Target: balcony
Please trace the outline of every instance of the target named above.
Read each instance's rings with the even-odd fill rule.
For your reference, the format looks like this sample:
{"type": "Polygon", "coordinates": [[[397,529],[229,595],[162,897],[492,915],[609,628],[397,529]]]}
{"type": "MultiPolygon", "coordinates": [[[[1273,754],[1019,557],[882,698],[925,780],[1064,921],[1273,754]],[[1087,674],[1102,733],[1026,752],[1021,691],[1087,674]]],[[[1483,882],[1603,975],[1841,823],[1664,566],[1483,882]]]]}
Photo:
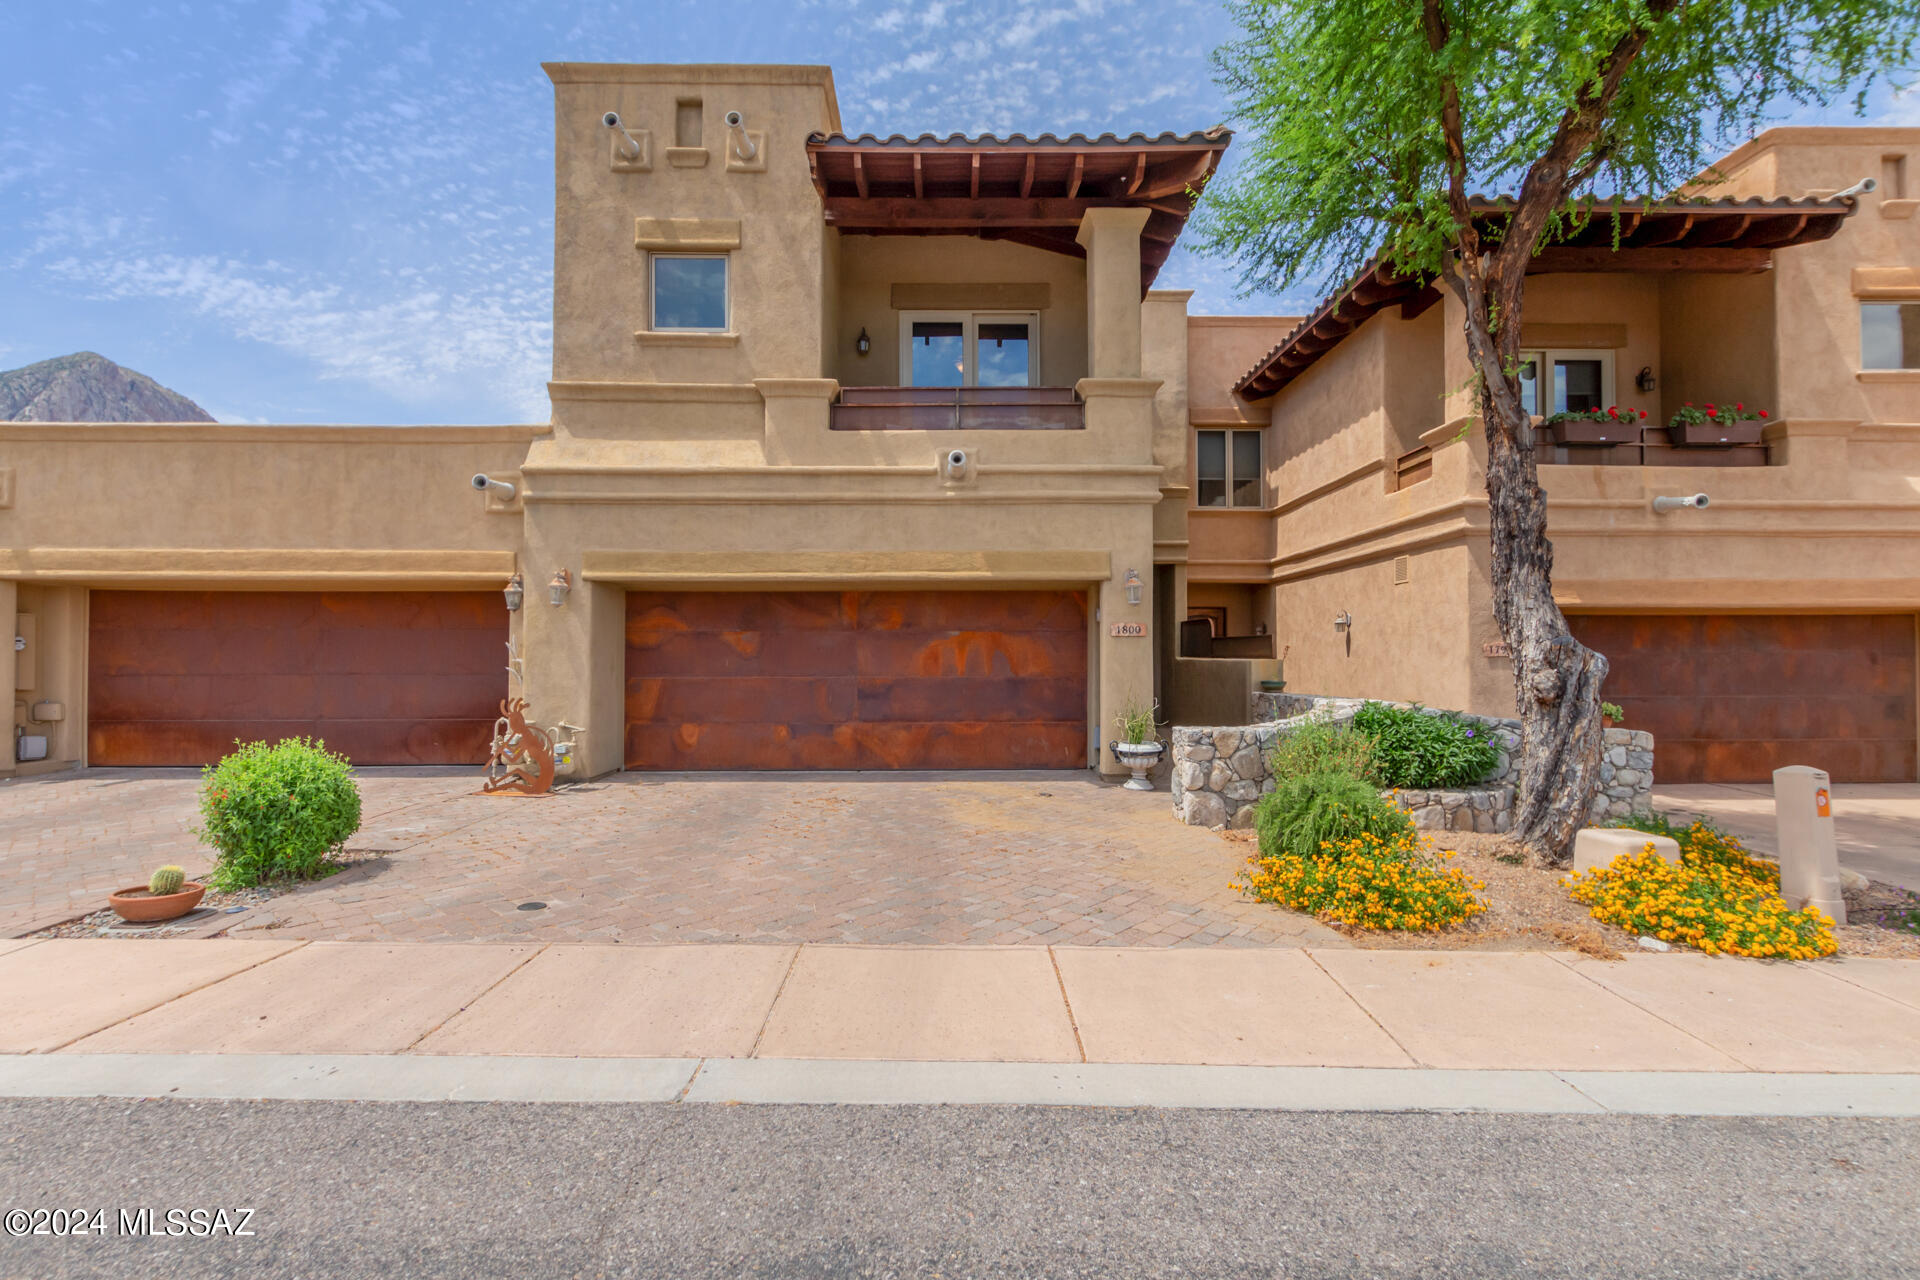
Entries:
{"type": "Polygon", "coordinates": [[[830,428],[835,431],[1054,430],[1084,430],[1085,410],[1072,387],[932,387],[870,386],[844,388],[830,410],[830,428]]]}

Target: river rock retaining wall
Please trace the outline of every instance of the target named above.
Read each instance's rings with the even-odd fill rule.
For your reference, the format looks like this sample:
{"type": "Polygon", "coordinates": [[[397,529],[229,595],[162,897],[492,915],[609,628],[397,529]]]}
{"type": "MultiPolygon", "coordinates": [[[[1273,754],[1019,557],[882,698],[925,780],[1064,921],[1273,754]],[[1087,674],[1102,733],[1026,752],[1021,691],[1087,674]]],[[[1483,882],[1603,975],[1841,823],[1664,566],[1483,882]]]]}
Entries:
{"type": "MultiPolygon", "coordinates": [[[[1275,785],[1266,759],[1277,740],[1309,720],[1350,721],[1365,700],[1263,692],[1255,696],[1255,712],[1275,716],[1272,720],[1245,726],[1176,726],[1170,731],[1172,796],[1175,815],[1189,825],[1244,828],[1252,825],[1254,803],[1275,785]]],[[[1419,828],[1503,832],[1511,826],[1519,735],[1518,720],[1462,714],[1462,719],[1482,725],[1499,740],[1502,749],[1494,772],[1471,789],[1399,791],[1393,795],[1419,828]]],[[[1614,728],[1605,730],[1600,790],[1595,799],[1590,820],[1599,822],[1651,809],[1654,741],[1648,732],[1614,728]]],[[[1419,708],[1430,714],[1444,714],[1437,709],[1419,708]]]]}

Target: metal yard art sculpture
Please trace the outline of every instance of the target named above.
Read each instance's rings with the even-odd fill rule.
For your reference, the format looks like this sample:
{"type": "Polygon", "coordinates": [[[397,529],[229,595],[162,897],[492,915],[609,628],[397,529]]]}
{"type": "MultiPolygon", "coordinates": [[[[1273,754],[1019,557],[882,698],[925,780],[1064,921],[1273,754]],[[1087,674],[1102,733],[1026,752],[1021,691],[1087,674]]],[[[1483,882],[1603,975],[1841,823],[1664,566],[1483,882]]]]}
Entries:
{"type": "Polygon", "coordinates": [[[485,794],[506,793],[537,795],[550,793],[555,775],[554,740],[548,732],[528,722],[524,714],[528,705],[524,698],[515,697],[500,703],[501,715],[495,724],[494,735],[482,790],[485,794]]]}
{"type": "MultiPolygon", "coordinates": [[[[557,740],[558,731],[578,728],[564,723],[547,730],[530,722],[526,713],[529,705],[523,697],[515,696],[500,702],[500,716],[496,721],[481,793],[536,796],[550,794],[554,783],[557,764],[570,762],[573,742],[557,740]]],[[[517,683],[521,678],[521,662],[513,642],[508,641],[508,673],[517,683]]]]}

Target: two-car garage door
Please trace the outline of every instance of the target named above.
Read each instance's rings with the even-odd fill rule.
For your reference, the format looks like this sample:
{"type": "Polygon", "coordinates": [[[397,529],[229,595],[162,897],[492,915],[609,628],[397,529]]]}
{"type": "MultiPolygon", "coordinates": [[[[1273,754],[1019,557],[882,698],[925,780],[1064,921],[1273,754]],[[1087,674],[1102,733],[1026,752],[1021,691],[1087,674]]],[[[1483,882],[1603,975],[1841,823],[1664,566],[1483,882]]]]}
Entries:
{"type": "Polygon", "coordinates": [[[1087,762],[1088,637],[1085,596],[1077,591],[630,592],[627,599],[626,764],[635,769],[968,769],[1078,768],[1087,762]]]}
{"type": "Polygon", "coordinates": [[[314,735],[358,764],[483,764],[506,685],[507,612],[499,592],[270,592],[94,591],[89,606],[88,758],[95,765],[200,765],[220,758],[234,742],[314,735]]]}
{"type": "Polygon", "coordinates": [[[1914,615],[1642,615],[1570,616],[1571,629],[1581,642],[1607,656],[1610,668],[1602,696],[1621,705],[1628,725],[1655,735],[1655,777],[1659,783],[1769,781],[1775,768],[1799,763],[1825,769],[1839,782],[1914,781],[1916,774],[1916,640],[1914,615]]]}

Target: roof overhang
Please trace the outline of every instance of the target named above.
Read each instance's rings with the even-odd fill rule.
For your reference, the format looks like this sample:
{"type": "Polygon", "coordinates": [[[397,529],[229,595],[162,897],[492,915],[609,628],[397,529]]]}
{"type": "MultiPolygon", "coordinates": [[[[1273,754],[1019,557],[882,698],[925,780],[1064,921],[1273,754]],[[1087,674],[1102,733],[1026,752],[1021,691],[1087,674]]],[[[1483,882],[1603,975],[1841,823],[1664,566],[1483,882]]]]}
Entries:
{"type": "MultiPolygon", "coordinates": [[[[1597,208],[1587,224],[1534,257],[1527,274],[1688,272],[1752,273],[1770,270],[1774,250],[1831,238],[1856,208],[1853,199],[1784,199],[1772,200],[1691,200],[1610,204],[1597,208]]],[[[1276,393],[1372,316],[1397,305],[1406,319],[1416,317],[1440,299],[1440,285],[1432,278],[1398,275],[1377,257],[1369,261],[1344,288],[1330,296],[1236,383],[1233,391],[1245,399],[1261,399],[1276,393]]],[[[1509,201],[1474,200],[1475,222],[1484,230],[1498,231],[1510,213],[1509,201]]]]}
{"type": "Polygon", "coordinates": [[[1194,196],[1213,175],[1232,136],[1227,129],[1219,128],[1193,134],[1070,136],[894,136],[813,134],[806,143],[814,184],[823,201],[825,221],[845,233],[880,235],[966,235],[1003,239],[1069,255],[1085,256],[1075,236],[1086,210],[1097,208],[1141,208],[1150,211],[1141,239],[1142,288],[1149,286],[1171,251],[1191,211],[1194,196]]]}

